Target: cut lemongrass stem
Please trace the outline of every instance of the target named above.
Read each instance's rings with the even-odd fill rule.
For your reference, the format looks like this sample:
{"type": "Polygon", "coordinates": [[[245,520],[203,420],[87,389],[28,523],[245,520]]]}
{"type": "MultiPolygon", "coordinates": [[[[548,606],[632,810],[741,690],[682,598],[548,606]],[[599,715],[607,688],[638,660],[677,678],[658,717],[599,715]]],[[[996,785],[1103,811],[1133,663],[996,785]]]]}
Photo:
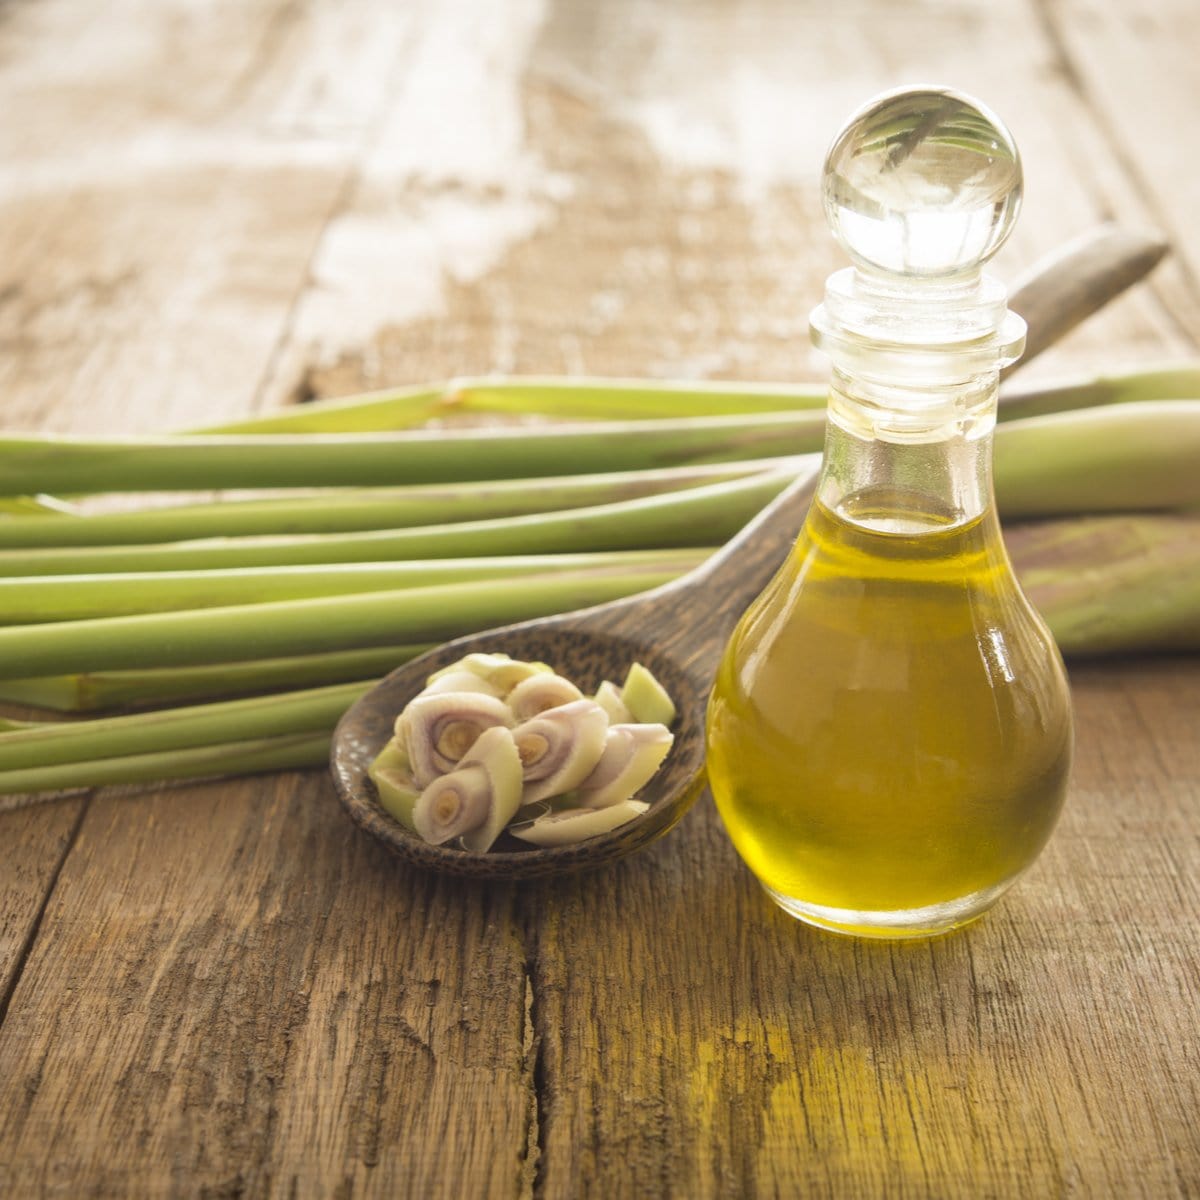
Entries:
{"type": "Polygon", "coordinates": [[[0,773],[0,794],[21,794],[97,787],[115,784],[153,783],[171,780],[186,780],[319,767],[328,761],[331,732],[312,732],[202,746],[181,750],[163,751],[102,760],[33,767],[0,773]]]}
{"type": "Polygon", "coordinates": [[[525,426],[482,430],[366,434],[177,436],[94,439],[50,434],[8,435],[0,439],[0,496],[49,489],[62,494],[223,489],[394,485],[402,483],[464,482],[546,475],[580,474],[742,460],[819,451],[823,441],[824,411],[679,419],[525,426]]]}
{"type": "Polygon", "coordinates": [[[744,477],[766,470],[786,468],[789,458],[771,458],[734,463],[484,482],[470,487],[448,484],[353,490],[337,489],[264,499],[229,499],[138,510],[88,514],[57,520],[15,515],[0,520],[0,548],[140,544],[214,537],[287,535],[385,529],[506,517],[610,503],[744,477]]]}
{"type": "Polygon", "coordinates": [[[445,387],[435,384],[386,389],[339,398],[298,403],[281,411],[235,421],[206,426],[190,431],[199,434],[366,432],[406,429],[416,427],[436,417],[444,407],[445,387]]]}
{"type": "Polygon", "coordinates": [[[76,515],[77,511],[74,506],[55,497],[43,495],[32,496],[26,495],[0,497],[0,525],[13,521],[28,519],[39,520],[46,517],[57,517],[67,515],[76,515]]]}
{"type": "Polygon", "coordinates": [[[1191,361],[1118,373],[1089,376],[1031,387],[1018,388],[1008,384],[1001,389],[998,411],[999,418],[1006,421],[1072,410],[1142,401],[1200,400],[1200,362],[1191,361]]]}
{"type": "Polygon", "coordinates": [[[1200,506],[1200,400],[1139,401],[1030,418],[998,427],[995,440],[995,488],[999,512],[1006,518],[1106,512],[1179,509],[1200,506]]]}
{"type": "Polygon", "coordinates": [[[1016,524],[1006,531],[1006,539],[1023,587],[1052,630],[1064,655],[1079,657],[1158,650],[1183,651],[1200,649],[1200,514],[1145,515],[1121,514],[1016,524]]]}
{"type": "MultiPolygon", "coordinates": [[[[567,474],[593,472],[604,466],[630,470],[706,460],[734,462],[749,456],[791,454],[820,447],[824,418],[821,412],[492,430],[487,433],[434,433],[217,438],[113,439],[101,442],[33,434],[0,439],[0,492],[21,493],[36,484],[71,491],[240,486],[310,486],[383,482],[406,475],[413,480],[470,480],[535,474],[549,470],[567,474]]],[[[1032,422],[1068,421],[1083,441],[1071,458],[1092,473],[1098,464],[1131,459],[1138,474],[1148,450],[1179,464],[1180,442],[1190,449],[1200,427],[1200,399],[1168,401],[1135,401],[1027,419],[1032,422]],[[1125,446],[1122,429],[1141,431],[1125,446]]],[[[1021,481],[1046,468],[1044,456],[1021,472],[1004,460],[1005,442],[1021,437],[1034,445],[1042,436],[1015,433],[1024,422],[1007,422],[997,428],[997,479],[1002,480],[1006,469],[1021,481]]],[[[1024,503],[1015,512],[1037,511],[1024,503]]]]}
{"type": "MultiPolygon", "coordinates": [[[[0,551],[0,577],[174,570],[197,570],[349,562],[381,562],[409,559],[568,553],[703,546],[728,539],[788,484],[800,468],[791,468],[605,505],[508,518],[360,533],[249,538],[127,547],[84,547],[0,551]]],[[[816,459],[795,460],[811,468],[816,459]]]]}
{"type": "Polygon", "coordinates": [[[547,555],[510,556],[185,571],[143,572],[0,578],[0,624],[13,625],[248,604],[394,590],[476,580],[511,578],[600,568],[655,567],[683,575],[716,550],[716,546],[700,549],[646,550],[547,555]]]}
{"type": "Polygon", "coordinates": [[[661,569],[601,568],[567,574],[461,583],[370,594],[0,628],[0,679],[108,670],[238,661],[375,646],[385,642],[440,641],[494,625],[572,610],[633,594],[673,580],[678,573],[661,569]]]}
{"type": "Polygon", "coordinates": [[[371,432],[411,429],[429,420],[458,413],[481,413],[608,421],[743,414],[749,412],[783,412],[823,408],[828,391],[825,383],[756,383],[572,377],[485,377],[455,379],[444,386],[388,390],[304,403],[277,413],[193,431],[199,433],[371,432]]]}
{"type": "Polygon", "coordinates": [[[345,710],[375,682],[366,680],[324,688],[76,722],[51,722],[0,734],[0,773],[34,767],[178,750],[219,743],[312,732],[329,732],[345,710]]]}
{"type": "Polygon", "coordinates": [[[316,687],[383,675],[433,647],[433,642],[376,647],[237,662],[220,662],[196,666],[119,670],[7,680],[0,680],[0,701],[68,713],[95,713],[127,708],[186,703],[273,692],[284,689],[316,687]]]}

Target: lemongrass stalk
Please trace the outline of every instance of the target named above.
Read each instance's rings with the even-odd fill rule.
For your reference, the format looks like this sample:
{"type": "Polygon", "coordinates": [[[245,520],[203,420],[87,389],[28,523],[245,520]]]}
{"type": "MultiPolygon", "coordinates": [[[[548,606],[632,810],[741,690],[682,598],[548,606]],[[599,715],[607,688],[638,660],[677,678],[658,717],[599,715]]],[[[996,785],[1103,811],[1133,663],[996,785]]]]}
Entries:
{"type": "Polygon", "coordinates": [[[540,415],[553,419],[612,421],[732,416],[755,413],[783,413],[824,409],[828,394],[828,383],[758,383],[715,381],[665,381],[623,378],[604,379],[561,377],[483,377],[454,380],[447,388],[444,403],[449,408],[473,414],[540,415]]]}
{"type": "Polygon", "coordinates": [[[409,433],[302,435],[223,435],[91,439],[50,434],[11,435],[0,439],[0,494],[23,494],[36,488],[71,494],[88,492],[391,485],[402,483],[463,482],[554,474],[579,474],[740,460],[820,450],[823,440],[824,412],[811,412],[503,428],[452,432],[420,430],[409,433]]]}
{"type": "Polygon", "coordinates": [[[1157,402],[1139,401],[1030,418],[998,427],[995,439],[995,485],[999,510],[1005,517],[1181,508],[1200,506],[1200,399],[1157,402]]]}
{"type": "Polygon", "coordinates": [[[194,431],[200,433],[366,432],[411,429],[429,420],[459,412],[545,416],[553,419],[626,420],[742,414],[752,412],[782,412],[824,408],[828,385],[821,383],[757,383],[573,377],[485,377],[455,379],[443,387],[413,388],[374,392],[306,403],[275,413],[194,431]]]}
{"type": "Polygon", "coordinates": [[[193,429],[196,434],[371,432],[414,428],[438,416],[445,406],[443,385],[419,385],[371,392],[339,398],[298,403],[282,411],[193,429]]]}
{"type": "Polygon", "coordinates": [[[26,768],[189,749],[198,746],[312,732],[329,732],[351,704],[376,681],[362,680],[345,684],[248,699],[233,700],[83,721],[42,723],[22,729],[0,733],[0,773],[26,768]]]}
{"type": "Polygon", "coordinates": [[[185,750],[157,752],[95,761],[27,768],[0,773],[0,794],[20,794],[96,787],[114,784],[131,784],[242,775],[261,772],[318,767],[328,762],[330,739],[329,732],[313,732],[203,746],[185,750]]]}
{"type": "Polygon", "coordinates": [[[1200,515],[1137,515],[1121,514],[1015,525],[1006,531],[1006,540],[1021,582],[1052,630],[1064,654],[1075,657],[1154,650],[1200,650],[1200,515]]]}
{"type": "Polygon", "coordinates": [[[53,497],[42,495],[35,496],[19,495],[15,496],[0,497],[0,523],[12,520],[40,519],[49,516],[75,515],[76,510],[72,505],[53,497]]]}
{"type": "Polygon", "coordinates": [[[785,468],[789,462],[785,457],[724,464],[485,482],[469,488],[443,484],[356,490],[337,489],[261,500],[223,500],[139,510],[81,515],[61,520],[16,516],[0,519],[0,548],[145,544],[211,537],[282,535],[387,529],[506,517],[605,504],[743,477],[765,470],[785,468]]]}
{"type": "Polygon", "coordinates": [[[695,566],[716,549],[615,551],[591,553],[445,559],[189,571],[134,572],[0,578],[0,624],[15,625],[143,613],[173,611],[394,590],[473,580],[513,578],[590,569],[657,566],[680,575],[695,566]]]}
{"type": "Polygon", "coordinates": [[[147,706],[190,703],[298,688],[315,687],[383,675],[433,647],[434,643],[413,643],[237,662],[224,662],[201,665],[107,671],[0,681],[0,701],[68,713],[93,713],[147,706]]]}
{"type": "Polygon", "coordinates": [[[1096,375],[1057,383],[1020,388],[1007,385],[1001,389],[998,413],[1000,419],[1005,421],[1065,411],[1139,401],[1200,400],[1200,362],[1193,361],[1152,368],[1147,368],[1107,375],[1096,375]]]}
{"type": "MultiPolygon", "coordinates": [[[[664,494],[558,512],[405,529],[341,534],[250,538],[146,546],[0,551],[0,577],[175,570],[200,570],[348,562],[382,562],[408,559],[585,552],[706,545],[729,538],[798,474],[796,467],[664,494]]],[[[813,460],[800,459],[801,469],[813,460]]]]}
{"type": "Polygon", "coordinates": [[[652,568],[598,568],[571,574],[452,584],[401,591],[230,607],[0,628],[0,679],[117,669],[190,665],[376,646],[384,642],[439,641],[493,625],[572,610],[653,588],[676,577],[675,571],[652,568]]]}

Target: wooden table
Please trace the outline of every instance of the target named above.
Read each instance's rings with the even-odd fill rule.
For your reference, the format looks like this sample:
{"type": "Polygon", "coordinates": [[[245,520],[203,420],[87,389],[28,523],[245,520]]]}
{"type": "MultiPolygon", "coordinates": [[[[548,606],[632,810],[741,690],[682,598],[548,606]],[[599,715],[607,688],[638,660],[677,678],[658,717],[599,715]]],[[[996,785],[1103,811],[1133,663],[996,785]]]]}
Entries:
{"type": "MultiPolygon", "coordinates": [[[[967,933],[924,944],[866,944],[816,934],[774,911],[732,853],[707,798],[664,843],[605,873],[524,887],[471,885],[413,874],[349,825],[319,771],[158,790],[111,789],[0,815],[0,1194],[7,1196],[1192,1196],[1200,1194],[1199,667],[1193,659],[1074,664],[1079,749],[1068,813],[1043,861],[995,913],[967,933]]],[[[538,0],[460,2],[31,0],[0,6],[0,416],[8,429],[164,431],[325,395],[483,370],[810,379],[824,368],[807,344],[806,316],[838,258],[823,229],[816,183],[825,144],[849,109],[885,86],[930,78],[968,88],[1007,117],[1027,158],[1026,213],[996,269],[1009,276],[1104,218],[1163,229],[1177,244],[1172,261],[1028,371],[1028,378],[1196,353],[1200,334],[1199,8],[1193,0],[963,0],[946,4],[538,0]]]]}

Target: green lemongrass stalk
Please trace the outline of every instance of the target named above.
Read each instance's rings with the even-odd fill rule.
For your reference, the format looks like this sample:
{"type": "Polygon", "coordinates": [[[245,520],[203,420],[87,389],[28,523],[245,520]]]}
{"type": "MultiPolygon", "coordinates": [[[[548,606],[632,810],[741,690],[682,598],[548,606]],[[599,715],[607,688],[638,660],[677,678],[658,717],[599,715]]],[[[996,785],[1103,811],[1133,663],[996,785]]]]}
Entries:
{"type": "Polygon", "coordinates": [[[824,408],[828,389],[825,383],[758,383],[574,377],[484,377],[455,379],[443,387],[396,389],[304,403],[276,413],[192,431],[198,433],[345,433],[412,429],[431,419],[459,413],[484,413],[602,421],[730,415],[758,412],[784,412],[824,408]]]}
{"type": "Polygon", "coordinates": [[[995,440],[995,485],[999,510],[1006,518],[1076,513],[1157,510],[1200,507],[1200,399],[1159,402],[1139,401],[1025,419],[998,427],[995,440]]]}
{"type": "Polygon", "coordinates": [[[363,680],[329,687],[84,721],[43,723],[0,734],[0,773],[34,767],[189,749],[199,746],[303,733],[330,732],[341,716],[376,680],[363,680]]]}
{"type": "Polygon", "coordinates": [[[1006,530],[1006,541],[1024,588],[1051,628],[1065,656],[1088,656],[1156,650],[1200,650],[1200,516],[1179,514],[1147,516],[1123,514],[1021,524],[1006,530]]]}
{"type": "Polygon", "coordinates": [[[435,646],[435,642],[376,647],[237,662],[96,672],[0,681],[0,701],[68,713],[97,713],[129,708],[180,704],[340,683],[383,675],[435,646]]]}
{"type": "Polygon", "coordinates": [[[19,495],[15,496],[0,497],[0,522],[11,520],[39,519],[50,516],[74,515],[77,510],[71,505],[54,497],[42,495],[35,496],[19,495]]]}
{"type": "MultiPolygon", "coordinates": [[[[796,476],[795,467],[639,499],[550,513],[395,530],[326,535],[245,538],[146,546],[0,551],[0,577],[175,570],[199,570],[351,562],[382,562],[406,559],[589,552],[712,545],[731,536],[796,476]]],[[[808,467],[815,459],[795,460],[808,467]]]]}
{"type": "Polygon", "coordinates": [[[647,590],[676,578],[677,572],[656,568],[595,568],[570,574],[451,584],[400,591],[230,607],[0,628],[0,679],[82,672],[210,663],[377,646],[385,642],[442,641],[477,629],[584,607],[647,590]]]}
{"type": "Polygon", "coordinates": [[[212,537],[281,535],[352,532],[507,517],[598,505],[738,478],[789,465],[785,457],[727,464],[485,482],[469,488],[445,484],[354,490],[333,489],[317,493],[260,500],[226,500],[130,511],[82,515],[60,520],[17,516],[0,519],[0,548],[149,544],[212,537]]]}
{"type": "Polygon", "coordinates": [[[660,381],[622,378],[606,379],[559,377],[482,377],[456,380],[448,385],[444,401],[448,408],[474,414],[542,415],[552,419],[580,419],[598,421],[670,419],[824,410],[828,394],[828,383],[757,383],[714,381],[660,381]]]}
{"type": "Polygon", "coordinates": [[[222,435],[91,439],[48,434],[11,435],[0,439],[0,495],[24,494],[36,488],[68,494],[92,492],[391,485],[403,483],[461,482],[556,474],[580,474],[714,462],[726,462],[819,450],[823,442],[824,412],[811,412],[522,427],[450,432],[421,430],[409,433],[357,435],[222,435]]]}
{"type": "Polygon", "coordinates": [[[597,568],[656,567],[682,575],[716,550],[710,547],[701,549],[616,551],[593,553],[445,559],[189,571],[170,571],[0,578],[0,625],[28,624],[121,615],[184,610],[405,589],[465,581],[539,576],[597,568]]]}
{"type": "Polygon", "coordinates": [[[1072,410],[1140,401],[1200,400],[1200,362],[1192,361],[1160,367],[1146,368],[1113,374],[1084,377],[1059,383],[1020,388],[1007,385],[1001,389],[998,413],[1000,419],[1005,421],[1072,410]]]}
{"type": "MultiPolygon", "coordinates": [[[[68,491],[206,487],[299,486],[387,482],[407,474],[411,480],[472,480],[484,475],[498,478],[553,470],[563,474],[586,473],[604,467],[630,470],[705,460],[733,462],[748,456],[795,453],[821,446],[824,416],[817,411],[795,414],[774,414],[494,430],[487,432],[348,435],[143,438],[101,441],[30,435],[0,439],[0,492],[23,493],[36,483],[68,491]]],[[[1044,423],[1060,422],[1083,439],[1086,450],[1073,455],[1079,462],[1093,457],[1097,466],[1127,456],[1122,431],[1143,429],[1134,439],[1139,447],[1170,455],[1180,438],[1190,444],[1200,420],[1200,400],[1131,402],[1002,424],[997,433],[998,457],[1006,440],[1062,444],[1044,423]]],[[[1049,465],[1041,454],[1036,468],[1008,465],[1014,479],[1025,481],[1049,465]]]]}
{"type": "Polygon", "coordinates": [[[358,394],[341,398],[298,403],[280,412],[202,427],[191,431],[198,434],[365,432],[396,430],[414,428],[440,415],[445,406],[445,388],[441,385],[419,385],[358,394]]]}
{"type": "Polygon", "coordinates": [[[312,732],[202,746],[190,749],[165,751],[94,761],[34,767],[0,773],[0,794],[17,794],[97,787],[113,784],[155,783],[168,780],[188,780],[323,766],[328,761],[331,738],[329,732],[312,732]]]}

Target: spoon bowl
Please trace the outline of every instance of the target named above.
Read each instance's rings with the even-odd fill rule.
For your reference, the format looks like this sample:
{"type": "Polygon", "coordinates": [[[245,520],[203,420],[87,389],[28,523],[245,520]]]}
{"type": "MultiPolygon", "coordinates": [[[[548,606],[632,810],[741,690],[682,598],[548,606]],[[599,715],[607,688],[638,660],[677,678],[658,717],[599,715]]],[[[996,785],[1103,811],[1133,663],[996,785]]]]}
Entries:
{"type": "MultiPolygon", "coordinates": [[[[334,732],[330,767],[339,799],[352,820],[408,863],[453,875],[498,879],[537,878],[595,867],[636,851],[672,829],[704,788],[704,714],[720,656],[739,616],[782,563],[804,518],[816,486],[817,455],[797,460],[797,478],[723,549],[685,577],[648,593],[586,610],[462,637],[412,660],[391,673],[348,710],[334,732]],[[504,653],[515,659],[546,662],[589,694],[605,679],[620,681],[634,660],[643,663],[663,684],[676,703],[675,741],[665,762],[637,797],[650,805],[645,813],[613,831],[570,845],[540,849],[503,833],[493,849],[483,853],[429,844],[396,821],[382,807],[366,770],[392,735],[395,718],[437,670],[473,652],[504,653]]],[[[1025,318],[1035,354],[1150,269],[1165,249],[1158,240],[1107,228],[1060,253],[1011,295],[1010,306],[1025,318]]]]}
{"type": "Polygon", "coordinates": [[[669,831],[698,797],[704,785],[704,712],[706,695],[698,676],[648,638],[607,632],[554,620],[530,622],[456,640],[399,668],[358,701],[346,714],[337,730],[331,768],[339,795],[351,818],[408,863],[449,873],[480,878],[530,878],[579,870],[628,854],[669,831]],[[604,679],[621,680],[629,664],[637,660],[652,671],[676,701],[678,716],[672,730],[676,738],[666,761],[638,798],[651,804],[648,812],[615,830],[573,845],[540,849],[504,833],[490,852],[470,853],[449,845],[431,845],[393,819],[381,806],[366,770],[391,735],[395,717],[424,686],[429,674],[473,652],[503,652],[518,660],[545,662],[591,695],[604,679]]]}

